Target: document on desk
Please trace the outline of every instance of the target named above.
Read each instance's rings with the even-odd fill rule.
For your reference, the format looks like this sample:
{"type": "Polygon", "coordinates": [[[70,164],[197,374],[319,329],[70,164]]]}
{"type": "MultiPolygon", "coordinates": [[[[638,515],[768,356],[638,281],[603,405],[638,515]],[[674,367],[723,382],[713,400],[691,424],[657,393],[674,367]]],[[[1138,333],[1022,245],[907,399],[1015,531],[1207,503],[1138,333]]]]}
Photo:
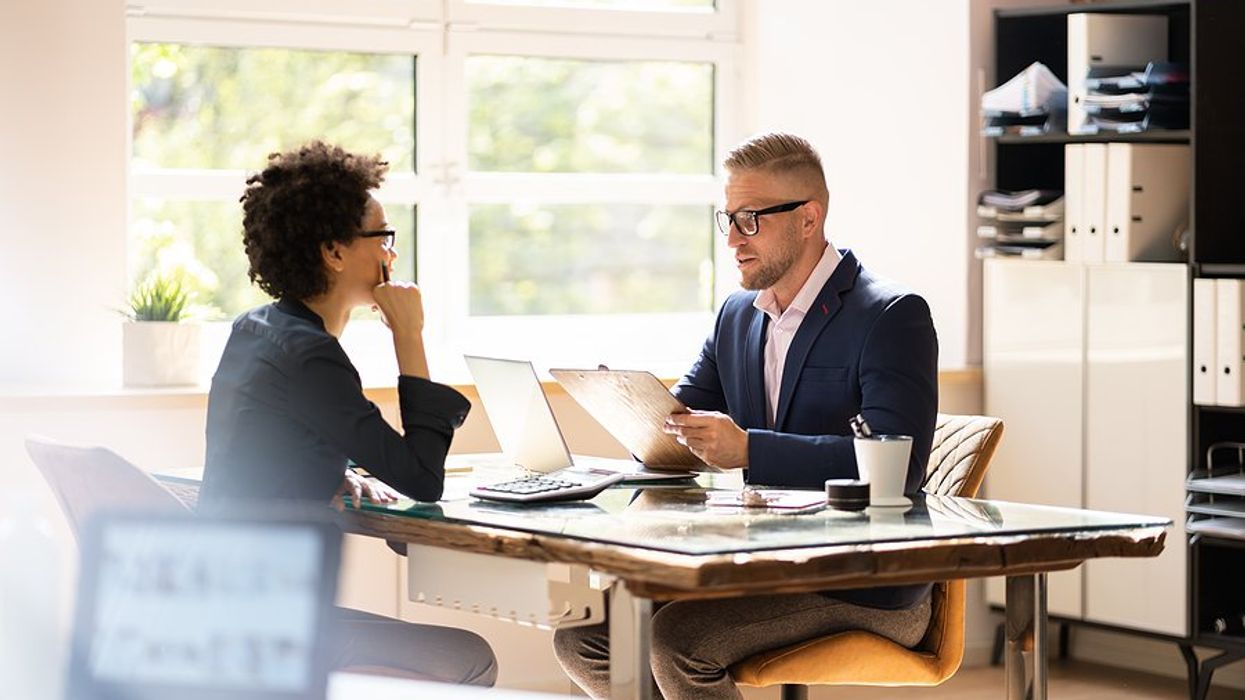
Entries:
{"type": "Polygon", "coordinates": [[[641,371],[599,369],[595,370],[551,369],[550,373],[578,403],[616,439],[648,468],[656,470],[677,470],[716,471],[691,453],[689,449],[663,430],[665,419],[669,414],[689,412],[652,373],[641,371]]]}
{"type": "Polygon", "coordinates": [[[742,491],[722,490],[708,492],[705,503],[707,506],[774,510],[793,514],[819,511],[827,506],[827,500],[825,491],[764,489],[742,491]]]}

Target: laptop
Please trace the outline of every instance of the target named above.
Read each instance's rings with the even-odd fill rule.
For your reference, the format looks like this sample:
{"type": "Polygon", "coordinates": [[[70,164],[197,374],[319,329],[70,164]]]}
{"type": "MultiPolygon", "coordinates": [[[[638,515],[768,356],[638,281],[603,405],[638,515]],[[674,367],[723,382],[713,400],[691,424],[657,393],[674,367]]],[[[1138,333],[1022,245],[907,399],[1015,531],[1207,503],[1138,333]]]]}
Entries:
{"type": "Polygon", "coordinates": [[[340,560],[341,533],[333,524],[320,519],[281,519],[268,515],[213,517],[185,515],[100,514],[85,531],[66,699],[73,700],[221,699],[276,700],[325,697],[329,659],[326,649],[340,560]]]}
{"type": "Polygon", "coordinates": [[[473,377],[482,403],[504,454],[519,467],[536,473],[549,473],[562,470],[612,472],[624,474],[624,482],[645,482],[688,479],[695,476],[694,472],[649,469],[636,460],[621,459],[571,454],[532,364],[528,361],[465,355],[464,358],[473,377]]]}

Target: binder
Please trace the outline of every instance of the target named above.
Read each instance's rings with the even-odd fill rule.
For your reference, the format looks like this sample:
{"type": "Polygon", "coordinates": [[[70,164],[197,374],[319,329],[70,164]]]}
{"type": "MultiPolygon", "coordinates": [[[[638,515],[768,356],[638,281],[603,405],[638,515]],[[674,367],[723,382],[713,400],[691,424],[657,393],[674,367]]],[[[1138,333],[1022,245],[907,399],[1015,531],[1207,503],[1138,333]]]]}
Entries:
{"type": "Polygon", "coordinates": [[[1105,260],[1109,262],[1151,261],[1180,261],[1180,253],[1172,241],[1176,231],[1188,221],[1190,169],[1190,146],[1174,145],[1112,143],[1107,145],[1107,175],[1105,260]]]}
{"type": "Polygon", "coordinates": [[[1194,302],[1193,307],[1193,403],[1200,405],[1215,405],[1216,401],[1217,375],[1216,370],[1216,326],[1217,322],[1216,305],[1217,297],[1216,280],[1198,278],[1193,281],[1194,302]]]}
{"type": "Polygon", "coordinates": [[[1065,224],[1064,247],[1065,260],[1069,262],[1082,262],[1084,258],[1082,241],[1086,231],[1084,219],[1084,145],[1078,144],[1065,145],[1065,175],[1064,220],[1065,224]]]}
{"type": "Polygon", "coordinates": [[[1081,243],[1082,260],[1087,263],[1102,263],[1105,258],[1106,200],[1107,188],[1107,144],[1103,143],[1082,144],[1084,151],[1084,169],[1082,179],[1082,212],[1084,232],[1081,243]]]}
{"type": "Polygon", "coordinates": [[[1084,105],[1084,98],[1087,92],[1086,80],[1090,67],[1115,66],[1141,68],[1151,61],[1166,61],[1168,57],[1168,29],[1166,16],[1142,15],[1075,13],[1067,17],[1068,117],[1068,132],[1072,134],[1091,133],[1084,105]]]}
{"type": "Polygon", "coordinates": [[[1242,380],[1242,371],[1245,367],[1242,354],[1244,329],[1242,323],[1242,296],[1245,292],[1245,280],[1231,279],[1217,279],[1215,283],[1217,295],[1216,308],[1217,325],[1215,330],[1216,350],[1216,406],[1242,406],[1245,395],[1245,384],[1242,380]]]}

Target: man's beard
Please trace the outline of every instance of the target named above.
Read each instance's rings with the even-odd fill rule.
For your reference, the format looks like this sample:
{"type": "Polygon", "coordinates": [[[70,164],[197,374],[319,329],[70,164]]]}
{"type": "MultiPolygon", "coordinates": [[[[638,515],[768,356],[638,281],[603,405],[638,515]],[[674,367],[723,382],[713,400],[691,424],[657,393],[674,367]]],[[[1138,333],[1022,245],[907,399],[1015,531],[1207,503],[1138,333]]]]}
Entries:
{"type": "Polygon", "coordinates": [[[794,227],[789,227],[785,232],[784,245],[773,252],[774,257],[766,262],[758,261],[758,269],[750,274],[744,272],[741,282],[742,288],[749,291],[763,290],[773,286],[792,268],[799,256],[800,251],[794,227]]]}

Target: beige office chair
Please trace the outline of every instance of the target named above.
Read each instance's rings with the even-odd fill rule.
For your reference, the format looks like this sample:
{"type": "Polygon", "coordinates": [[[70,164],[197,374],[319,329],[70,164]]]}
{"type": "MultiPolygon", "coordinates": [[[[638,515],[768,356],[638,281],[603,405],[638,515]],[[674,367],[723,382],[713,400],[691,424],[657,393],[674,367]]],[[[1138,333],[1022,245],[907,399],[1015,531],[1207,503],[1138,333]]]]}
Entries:
{"type": "MultiPolygon", "coordinates": [[[[734,665],[730,671],[738,684],[749,686],[782,685],[782,700],[806,700],[809,685],[930,686],[941,684],[958,670],[963,657],[965,614],[965,583],[963,579],[937,583],[933,588],[931,618],[925,637],[918,646],[910,650],[873,633],[857,630],[839,633],[759,654],[734,665]]],[[[923,488],[929,494],[971,497],[976,494],[1004,429],[1000,418],[939,414],[923,488]]]]}
{"type": "Polygon", "coordinates": [[[139,510],[152,513],[186,512],[189,507],[144,471],[113,452],[101,447],[79,447],[60,444],[40,437],[31,437],[26,440],[27,451],[53,492],[73,531],[75,539],[90,516],[101,509],[118,510],[139,510]]]}

